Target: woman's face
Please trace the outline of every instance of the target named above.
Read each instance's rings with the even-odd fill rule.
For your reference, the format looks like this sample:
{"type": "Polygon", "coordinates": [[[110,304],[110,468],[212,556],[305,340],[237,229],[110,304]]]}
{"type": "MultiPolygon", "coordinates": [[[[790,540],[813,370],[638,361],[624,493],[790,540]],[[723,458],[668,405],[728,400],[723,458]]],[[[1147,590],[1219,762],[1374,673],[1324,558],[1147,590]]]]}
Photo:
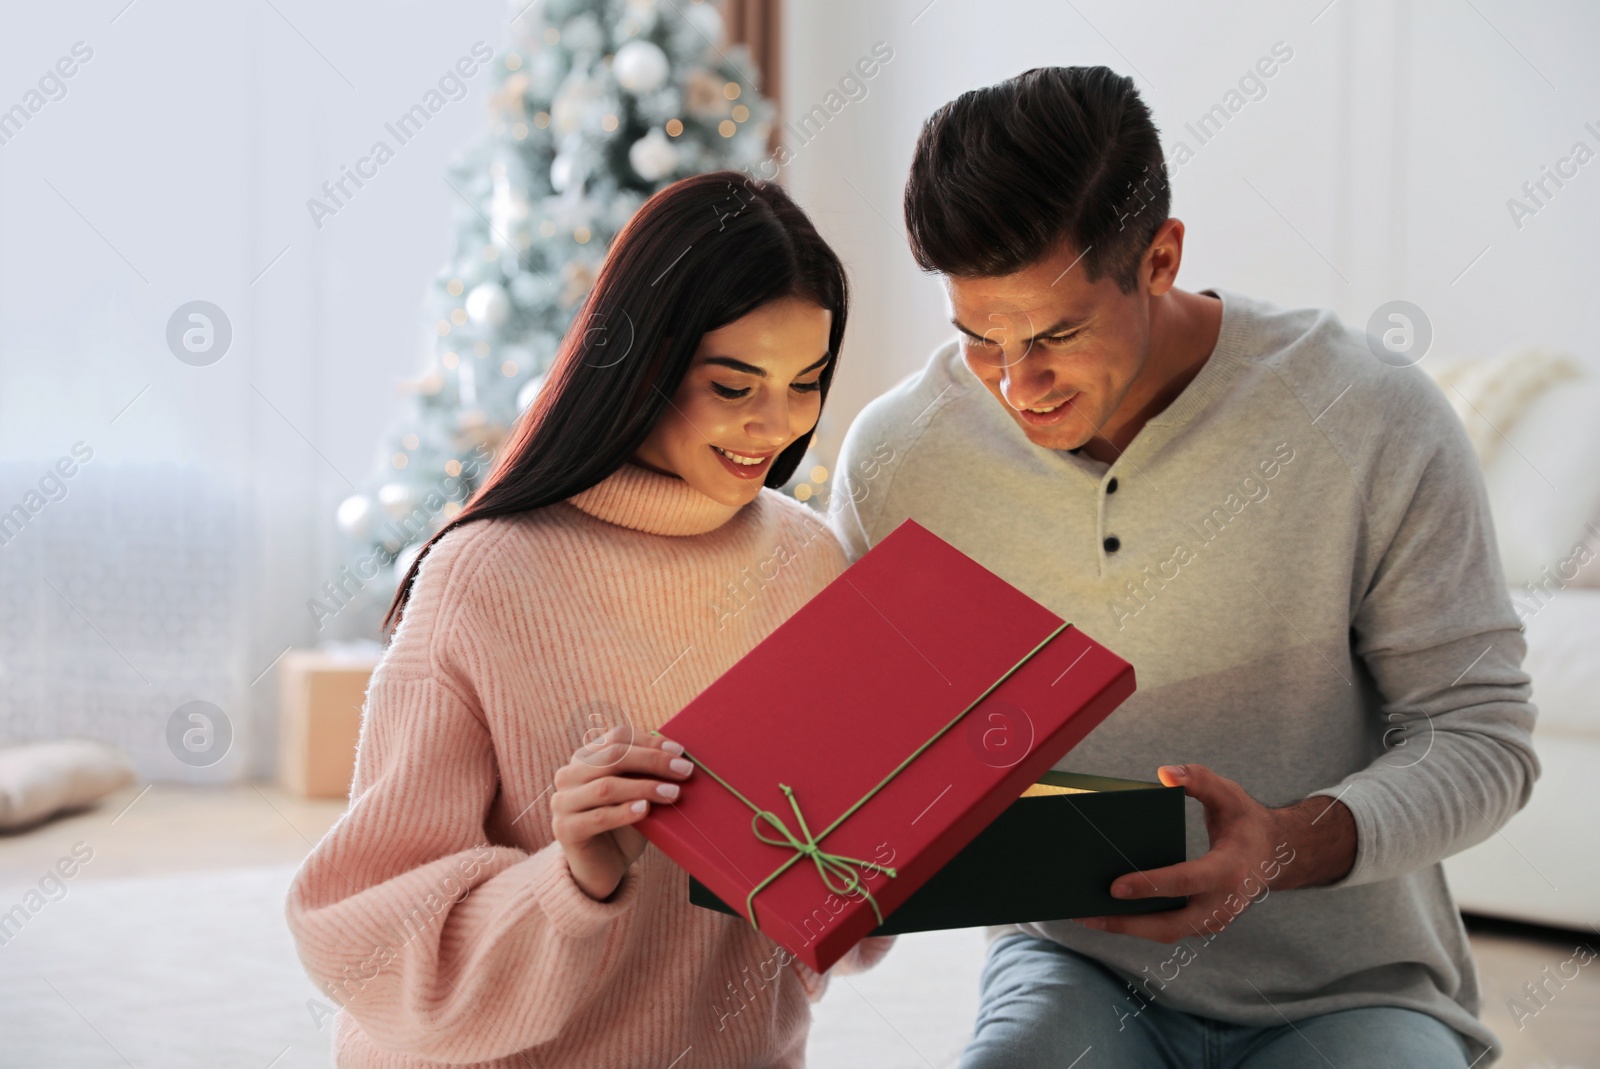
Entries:
{"type": "Polygon", "coordinates": [[[821,410],[820,378],[827,361],[832,311],[804,299],[789,297],[773,301],[702,337],[689,369],[672,401],[634,458],[640,464],[666,474],[678,476],[699,492],[726,504],[744,504],[757,496],[774,459],[781,451],[814,428],[821,410]]]}

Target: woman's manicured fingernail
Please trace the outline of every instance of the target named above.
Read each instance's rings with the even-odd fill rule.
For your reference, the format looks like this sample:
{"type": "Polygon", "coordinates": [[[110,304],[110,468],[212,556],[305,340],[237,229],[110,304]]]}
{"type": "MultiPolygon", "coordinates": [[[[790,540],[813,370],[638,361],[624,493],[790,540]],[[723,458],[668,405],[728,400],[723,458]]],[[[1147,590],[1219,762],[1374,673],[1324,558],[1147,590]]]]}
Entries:
{"type": "Polygon", "coordinates": [[[630,809],[635,813],[643,813],[648,807],[648,800],[641,799],[632,803],[630,809]]]}
{"type": "Polygon", "coordinates": [[[657,793],[669,801],[676,799],[680,791],[680,787],[676,784],[666,783],[657,785],[657,793]]]}
{"type": "Polygon", "coordinates": [[[673,772],[682,775],[688,775],[692,770],[693,766],[691,762],[684,758],[679,757],[672,760],[669,766],[673,772]]]}
{"type": "Polygon", "coordinates": [[[677,755],[682,755],[685,750],[682,744],[670,739],[662,740],[661,747],[664,751],[677,755]]]}
{"type": "Polygon", "coordinates": [[[1127,883],[1116,882],[1111,887],[1111,893],[1113,897],[1121,899],[1130,897],[1132,889],[1127,883]]]}

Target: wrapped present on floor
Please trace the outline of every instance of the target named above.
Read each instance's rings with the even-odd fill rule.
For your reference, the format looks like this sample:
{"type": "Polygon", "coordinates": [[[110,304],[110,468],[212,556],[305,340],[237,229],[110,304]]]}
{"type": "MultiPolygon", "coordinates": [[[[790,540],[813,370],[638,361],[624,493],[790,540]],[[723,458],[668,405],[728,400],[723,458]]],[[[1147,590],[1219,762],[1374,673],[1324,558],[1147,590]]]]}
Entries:
{"type": "Polygon", "coordinates": [[[660,734],[682,743],[697,768],[675,804],[653,806],[639,830],[719,899],[817,971],[824,971],[886,920],[1135,690],[1133,666],[919,525],[908,519],[661,727],[660,734]],[[795,665],[813,669],[807,688],[792,686],[795,665]]]}
{"type": "Polygon", "coordinates": [[[331,645],[324,649],[293,650],[283,655],[279,665],[279,726],[278,783],[285,792],[298,797],[335,799],[348,797],[353,774],[362,711],[371,676],[381,658],[381,648],[374,644],[331,645]]]}

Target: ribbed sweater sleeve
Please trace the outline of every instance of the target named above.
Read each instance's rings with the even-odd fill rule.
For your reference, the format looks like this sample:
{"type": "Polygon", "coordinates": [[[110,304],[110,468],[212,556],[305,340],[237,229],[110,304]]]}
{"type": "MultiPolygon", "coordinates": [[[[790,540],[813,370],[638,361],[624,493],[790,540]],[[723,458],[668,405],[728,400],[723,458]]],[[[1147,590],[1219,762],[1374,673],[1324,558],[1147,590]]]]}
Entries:
{"type": "Polygon", "coordinates": [[[299,870],[287,901],[287,917],[305,967],[324,990],[339,1001],[376,1045],[442,1061],[468,1063],[506,1056],[549,1041],[602,989],[620,957],[619,918],[628,914],[638,894],[631,870],[608,901],[591,900],[575,883],[557,843],[531,853],[489,842],[484,823],[499,782],[495,748],[472,682],[476,676],[472,589],[460,579],[470,573],[485,539],[471,541],[464,531],[441,540],[423,561],[405,616],[370,684],[349,810],[299,870]]]}

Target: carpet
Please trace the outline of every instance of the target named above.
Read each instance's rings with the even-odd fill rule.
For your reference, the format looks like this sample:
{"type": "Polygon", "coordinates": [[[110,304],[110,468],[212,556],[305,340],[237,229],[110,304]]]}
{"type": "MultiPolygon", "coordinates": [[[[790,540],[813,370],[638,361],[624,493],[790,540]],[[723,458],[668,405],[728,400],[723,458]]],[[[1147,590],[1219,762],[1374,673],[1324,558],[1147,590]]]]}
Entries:
{"type": "MultiPolygon", "coordinates": [[[[0,1067],[10,1069],[328,1069],[332,1006],[304,975],[283,920],[282,906],[293,866],[185,873],[156,878],[67,881],[65,897],[44,903],[0,948],[0,1067]]],[[[977,977],[984,951],[983,933],[977,929],[903,936],[880,966],[861,975],[834,978],[816,1009],[807,1060],[826,1069],[948,1069],[958,1058],[976,1011],[977,977]]],[[[0,887],[0,912],[22,902],[29,887],[0,887]]]]}

